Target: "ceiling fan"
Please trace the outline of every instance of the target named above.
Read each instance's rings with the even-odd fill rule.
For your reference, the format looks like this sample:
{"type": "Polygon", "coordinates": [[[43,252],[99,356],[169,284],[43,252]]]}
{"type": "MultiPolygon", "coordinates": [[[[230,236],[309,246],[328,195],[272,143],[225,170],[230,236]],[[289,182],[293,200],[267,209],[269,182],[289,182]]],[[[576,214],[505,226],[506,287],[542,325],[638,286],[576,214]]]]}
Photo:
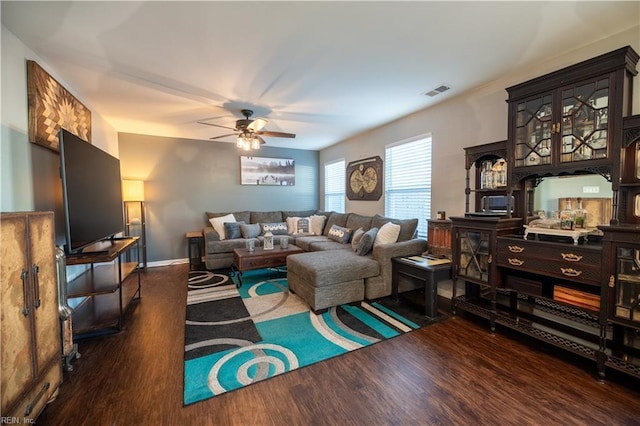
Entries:
{"type": "Polygon", "coordinates": [[[254,111],[247,109],[242,109],[241,113],[246,118],[237,120],[235,128],[199,121],[198,123],[227,129],[235,132],[210,138],[211,140],[220,139],[231,136],[236,136],[238,147],[248,151],[254,149],[259,149],[261,145],[266,142],[261,136],[289,138],[294,138],[297,136],[291,133],[277,132],[262,130],[268,123],[268,120],[262,118],[250,119],[254,111]]]}

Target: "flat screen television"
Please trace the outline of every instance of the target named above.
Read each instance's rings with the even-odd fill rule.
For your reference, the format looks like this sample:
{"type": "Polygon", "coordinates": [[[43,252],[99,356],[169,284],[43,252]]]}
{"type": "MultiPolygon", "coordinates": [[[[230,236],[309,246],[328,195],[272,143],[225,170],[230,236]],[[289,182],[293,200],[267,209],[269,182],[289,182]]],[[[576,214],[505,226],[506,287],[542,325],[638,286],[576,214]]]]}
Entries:
{"type": "Polygon", "coordinates": [[[66,241],[65,252],[71,254],[86,252],[106,251],[112,243],[115,235],[123,231],[124,227],[120,164],[118,159],[62,128],[59,133],[59,145],[66,241]]]}

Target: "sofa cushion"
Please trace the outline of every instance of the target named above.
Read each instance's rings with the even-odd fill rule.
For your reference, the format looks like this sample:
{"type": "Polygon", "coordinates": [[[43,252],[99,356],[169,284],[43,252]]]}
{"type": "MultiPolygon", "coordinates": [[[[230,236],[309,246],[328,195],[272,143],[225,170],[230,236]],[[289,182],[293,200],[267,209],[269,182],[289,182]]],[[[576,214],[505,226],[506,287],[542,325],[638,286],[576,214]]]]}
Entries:
{"type": "Polygon", "coordinates": [[[313,215],[316,214],[316,210],[305,210],[301,211],[282,211],[282,216],[283,220],[285,220],[290,217],[308,217],[313,215]]]}
{"type": "Polygon", "coordinates": [[[237,222],[243,221],[246,223],[250,223],[250,216],[251,212],[249,211],[240,211],[238,212],[215,213],[213,212],[205,212],[206,215],[208,219],[214,218],[217,217],[225,216],[229,214],[233,214],[237,222]]]}
{"type": "Polygon", "coordinates": [[[401,227],[400,225],[390,222],[386,222],[378,231],[374,242],[374,246],[385,244],[389,244],[397,242],[401,227]]]}
{"type": "Polygon", "coordinates": [[[318,236],[304,235],[305,236],[296,236],[294,244],[302,249],[307,252],[312,251],[311,244],[315,242],[324,242],[331,241],[327,237],[322,235],[318,236]]]}
{"type": "Polygon", "coordinates": [[[216,217],[210,218],[209,221],[214,229],[218,234],[221,240],[226,239],[225,229],[224,227],[224,223],[237,222],[233,214],[227,214],[227,215],[216,217]]]}
{"type": "Polygon", "coordinates": [[[348,228],[353,229],[363,228],[364,232],[371,228],[372,218],[371,216],[365,216],[353,213],[351,213],[348,218],[345,226],[348,228]]]}
{"type": "Polygon", "coordinates": [[[324,241],[313,242],[309,244],[310,250],[314,252],[318,251],[339,250],[347,250],[351,251],[351,244],[344,244],[336,242],[332,240],[322,242],[324,241]]]}
{"type": "Polygon", "coordinates": [[[359,256],[364,256],[371,252],[378,233],[378,228],[374,227],[367,231],[362,237],[359,242],[355,251],[359,256]]]}
{"type": "Polygon", "coordinates": [[[241,229],[240,231],[240,226],[244,224],[244,222],[225,222],[224,225],[225,239],[229,239],[242,238],[241,229]]]}
{"type": "Polygon", "coordinates": [[[350,241],[353,231],[350,229],[340,226],[334,224],[329,231],[328,238],[342,244],[346,244],[350,241]]]}
{"type": "Polygon", "coordinates": [[[349,214],[342,213],[332,212],[328,217],[326,221],[323,234],[327,236],[329,235],[329,231],[333,225],[337,225],[342,227],[346,227],[346,224],[349,214]]]}
{"type": "Polygon", "coordinates": [[[251,216],[250,223],[276,223],[283,222],[282,211],[262,212],[258,212],[252,211],[251,216]]]}
{"type": "Polygon", "coordinates": [[[402,220],[398,219],[388,218],[378,214],[373,216],[372,227],[380,228],[388,222],[392,222],[401,226],[400,232],[397,240],[398,242],[410,240],[414,237],[418,224],[418,219],[408,219],[402,220]]]}
{"type": "Polygon", "coordinates": [[[243,238],[247,239],[248,238],[255,238],[259,236],[261,232],[261,229],[260,224],[241,224],[240,226],[240,230],[243,238]]]}
{"type": "Polygon", "coordinates": [[[261,235],[267,234],[265,232],[270,232],[274,235],[287,235],[288,231],[286,222],[278,222],[276,223],[260,223],[261,231],[261,235]]]}

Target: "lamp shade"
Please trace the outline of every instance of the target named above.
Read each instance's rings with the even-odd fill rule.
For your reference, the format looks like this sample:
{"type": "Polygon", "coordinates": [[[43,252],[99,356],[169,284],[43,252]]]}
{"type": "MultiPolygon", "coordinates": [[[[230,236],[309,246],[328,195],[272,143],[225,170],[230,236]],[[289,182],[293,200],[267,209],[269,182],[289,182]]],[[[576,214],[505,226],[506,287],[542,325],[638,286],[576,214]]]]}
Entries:
{"type": "Polygon", "coordinates": [[[144,181],[140,180],[123,180],[122,183],[123,201],[144,201],[144,181]]]}

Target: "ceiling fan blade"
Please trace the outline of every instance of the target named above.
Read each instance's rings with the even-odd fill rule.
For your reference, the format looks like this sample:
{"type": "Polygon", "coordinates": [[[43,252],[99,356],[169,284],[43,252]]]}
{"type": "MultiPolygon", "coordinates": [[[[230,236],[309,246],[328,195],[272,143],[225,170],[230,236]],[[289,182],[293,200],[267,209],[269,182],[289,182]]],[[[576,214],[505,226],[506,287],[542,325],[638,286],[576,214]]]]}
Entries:
{"type": "Polygon", "coordinates": [[[266,142],[262,137],[258,136],[256,136],[258,140],[259,140],[261,144],[265,144],[266,142]]]}
{"type": "Polygon", "coordinates": [[[209,138],[210,140],[214,140],[224,138],[230,136],[235,136],[236,134],[237,133],[233,133],[231,134],[227,134],[219,136],[209,138]]]}
{"type": "Polygon", "coordinates": [[[267,120],[263,118],[257,118],[251,122],[247,127],[250,130],[257,132],[261,130],[263,128],[268,124],[268,120],[267,120]]]}
{"type": "Polygon", "coordinates": [[[217,127],[223,128],[236,131],[235,130],[237,129],[231,127],[214,124],[205,122],[198,121],[199,124],[202,124],[217,127]]]}
{"type": "Polygon", "coordinates": [[[289,133],[280,132],[266,131],[258,131],[260,132],[256,132],[256,134],[266,136],[274,137],[291,138],[295,138],[296,136],[295,134],[289,133]]]}

